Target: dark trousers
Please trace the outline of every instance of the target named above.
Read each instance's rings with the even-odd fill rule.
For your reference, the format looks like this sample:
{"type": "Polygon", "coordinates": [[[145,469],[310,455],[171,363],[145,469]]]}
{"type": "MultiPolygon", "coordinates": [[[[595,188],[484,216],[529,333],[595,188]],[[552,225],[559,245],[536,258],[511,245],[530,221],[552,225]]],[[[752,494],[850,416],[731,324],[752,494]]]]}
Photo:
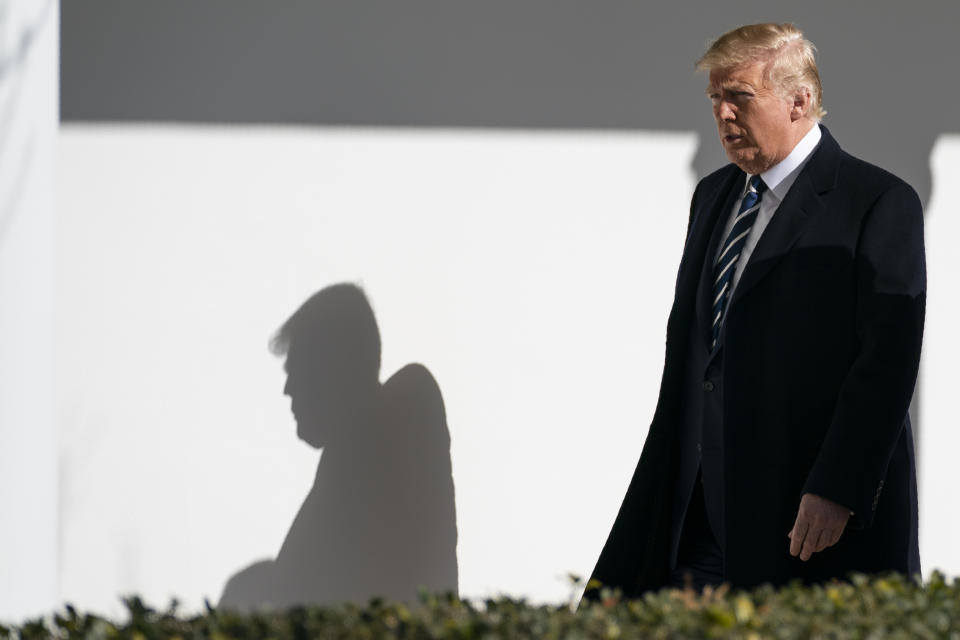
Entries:
{"type": "Polygon", "coordinates": [[[723,560],[721,550],[709,525],[703,493],[702,477],[699,471],[682,528],[676,566],[671,570],[670,581],[671,587],[678,588],[692,587],[698,591],[702,591],[705,585],[719,586],[723,581],[723,560]]]}

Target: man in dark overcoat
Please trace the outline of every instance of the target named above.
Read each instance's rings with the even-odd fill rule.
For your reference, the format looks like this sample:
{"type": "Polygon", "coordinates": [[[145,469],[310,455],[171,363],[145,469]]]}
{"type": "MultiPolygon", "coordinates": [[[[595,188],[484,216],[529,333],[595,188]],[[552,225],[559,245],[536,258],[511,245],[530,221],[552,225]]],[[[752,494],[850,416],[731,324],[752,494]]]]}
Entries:
{"type": "Polygon", "coordinates": [[[709,74],[708,94],[722,144],[731,163],[701,180],[693,194],[687,236],[667,328],[666,355],[658,403],[640,459],[585,595],[595,598],[602,586],[621,589],[628,597],[665,586],[782,584],[798,577],[808,583],[858,572],[898,571],[912,575],[920,572],[914,443],[908,412],[919,364],[926,291],[922,209],[915,191],[902,180],[843,151],[821,121],[822,91],[812,45],[794,25],[764,24],[743,26],[718,38],[697,64],[709,74]]]}

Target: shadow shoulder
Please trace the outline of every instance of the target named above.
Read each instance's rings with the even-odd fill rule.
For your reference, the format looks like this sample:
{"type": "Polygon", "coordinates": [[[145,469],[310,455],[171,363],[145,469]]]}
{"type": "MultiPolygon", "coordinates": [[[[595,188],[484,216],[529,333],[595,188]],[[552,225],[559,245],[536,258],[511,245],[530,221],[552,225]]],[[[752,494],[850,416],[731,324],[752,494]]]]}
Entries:
{"type": "Polygon", "coordinates": [[[412,363],[406,365],[393,374],[384,384],[384,391],[389,395],[414,391],[425,394],[440,394],[439,386],[433,375],[424,365],[417,363],[412,363]]]}
{"type": "Polygon", "coordinates": [[[383,385],[382,396],[389,413],[395,421],[424,424],[429,423],[445,424],[446,419],[444,403],[439,385],[430,371],[423,364],[413,363],[403,367],[391,376],[383,385]]]}

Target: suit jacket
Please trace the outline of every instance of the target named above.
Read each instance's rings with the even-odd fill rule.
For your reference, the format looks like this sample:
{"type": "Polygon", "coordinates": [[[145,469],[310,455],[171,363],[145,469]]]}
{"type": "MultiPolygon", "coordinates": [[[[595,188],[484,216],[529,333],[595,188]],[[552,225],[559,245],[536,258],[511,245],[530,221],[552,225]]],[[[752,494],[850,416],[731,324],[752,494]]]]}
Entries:
{"type": "Polygon", "coordinates": [[[731,164],[702,179],[693,194],[687,237],[667,329],[666,354],[658,403],[640,459],[585,596],[596,597],[598,585],[621,589],[628,597],[667,585],[682,453],[691,444],[683,426],[691,387],[706,395],[704,375],[721,378],[719,404],[722,420],[716,451],[704,455],[703,464],[717,470],[715,508],[722,509],[719,538],[724,556],[724,579],[737,587],[784,583],[796,577],[808,582],[846,576],[850,571],[919,573],[917,494],[912,432],[908,412],[919,364],[926,291],[922,209],[915,191],[902,180],[843,151],[823,126],[821,140],[759,241],[729,302],[720,359],[710,356],[715,370],[690,370],[691,348],[709,349],[711,287],[703,280],[734,198],[744,184],[745,173],[731,164]],[[789,537],[802,494],[809,492],[832,500],[854,511],[839,542],[804,562],[789,555],[789,537]]]}

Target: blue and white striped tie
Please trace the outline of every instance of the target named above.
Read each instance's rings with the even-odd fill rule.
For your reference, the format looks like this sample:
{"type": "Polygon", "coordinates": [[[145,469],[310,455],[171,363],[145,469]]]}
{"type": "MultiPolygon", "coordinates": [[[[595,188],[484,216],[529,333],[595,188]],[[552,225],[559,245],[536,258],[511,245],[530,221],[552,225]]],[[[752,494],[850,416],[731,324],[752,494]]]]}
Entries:
{"type": "Polygon", "coordinates": [[[716,346],[731,291],[733,275],[742,250],[759,211],[761,196],[766,187],[758,174],[749,179],[747,192],[742,201],[732,228],[724,242],[723,249],[714,266],[713,300],[712,311],[712,349],[716,346]]]}

